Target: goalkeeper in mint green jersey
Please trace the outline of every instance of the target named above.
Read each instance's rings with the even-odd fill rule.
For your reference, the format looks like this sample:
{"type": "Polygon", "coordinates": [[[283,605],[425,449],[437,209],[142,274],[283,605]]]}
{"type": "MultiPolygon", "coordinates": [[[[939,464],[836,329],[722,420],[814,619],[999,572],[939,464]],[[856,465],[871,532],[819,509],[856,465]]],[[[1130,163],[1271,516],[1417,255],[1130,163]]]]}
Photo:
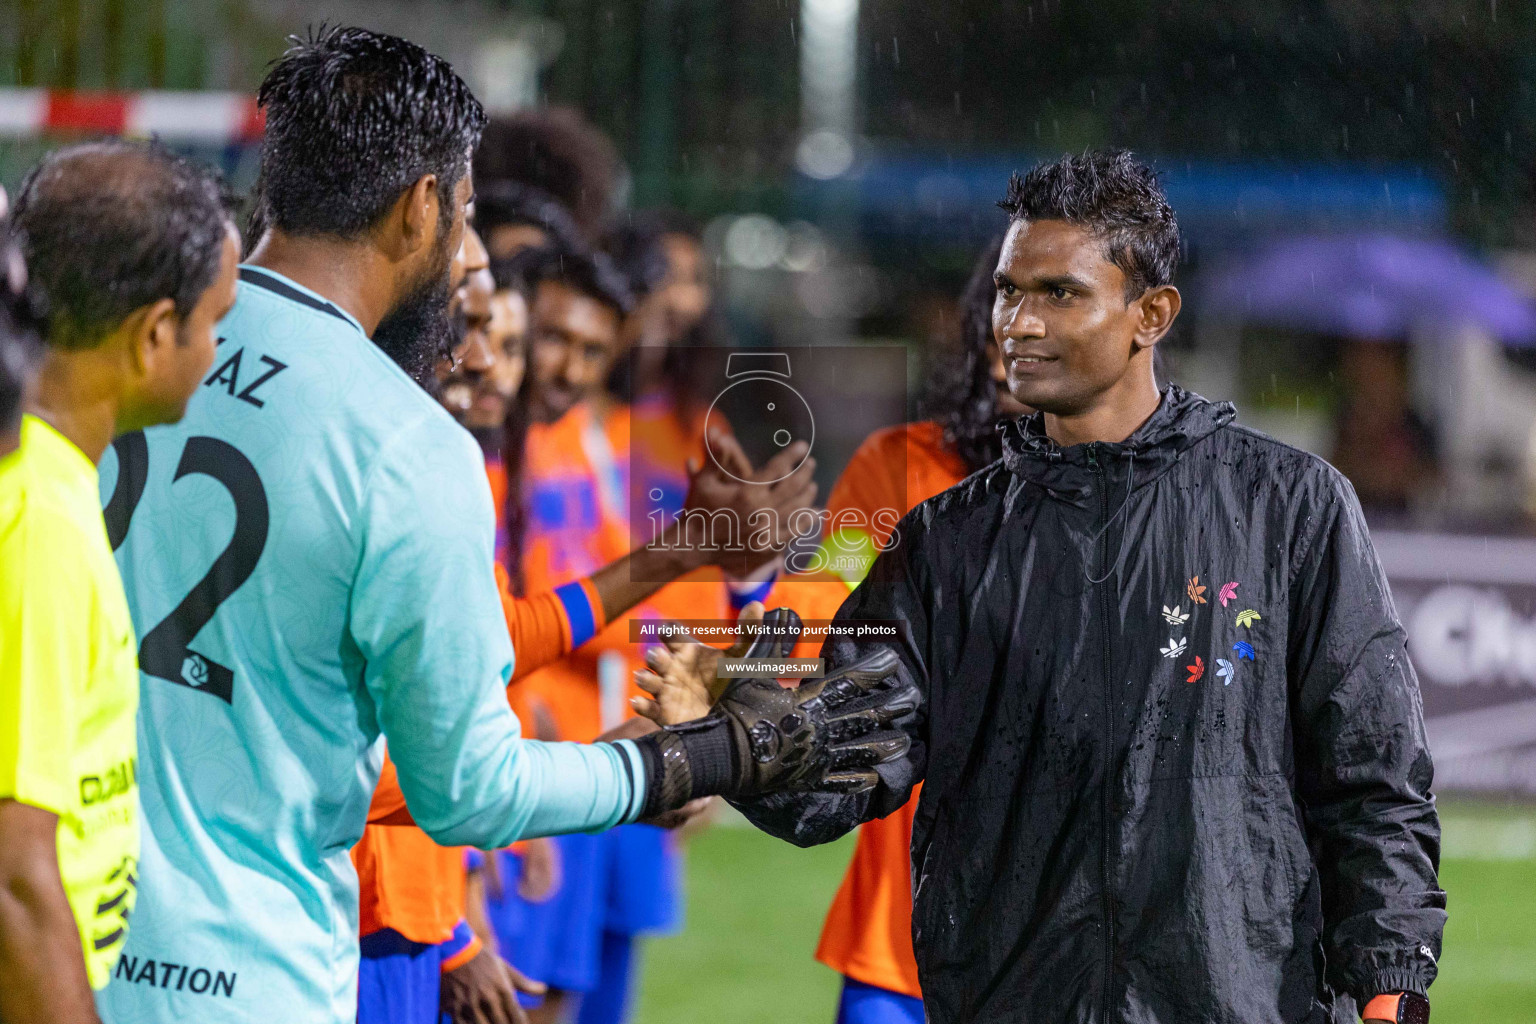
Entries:
{"type": "Polygon", "coordinates": [[[602,829],[671,811],[704,794],[749,795],[800,785],[873,786],[874,766],[903,752],[906,741],[888,726],[912,704],[887,686],[893,657],[858,667],[823,685],[790,692],[762,679],[737,682],[709,718],[629,740],[587,745],[524,741],[503,693],[514,661],[493,574],[493,508],[477,445],[417,383],[453,341],[447,310],[450,256],[458,250],[471,191],[467,164],[485,115],[447,63],[402,40],[349,27],[297,41],[270,72],[259,94],[268,116],[258,189],[263,233],[244,268],[234,309],[219,326],[217,357],[181,424],[120,437],[101,468],[105,514],[138,634],[141,683],[138,772],[145,827],[133,929],[98,1007],[107,1024],[179,1020],[342,1024],[355,1018],[358,884],[347,852],[362,834],[386,739],[413,820],[441,843],[497,848],[527,836],[602,829]]]}

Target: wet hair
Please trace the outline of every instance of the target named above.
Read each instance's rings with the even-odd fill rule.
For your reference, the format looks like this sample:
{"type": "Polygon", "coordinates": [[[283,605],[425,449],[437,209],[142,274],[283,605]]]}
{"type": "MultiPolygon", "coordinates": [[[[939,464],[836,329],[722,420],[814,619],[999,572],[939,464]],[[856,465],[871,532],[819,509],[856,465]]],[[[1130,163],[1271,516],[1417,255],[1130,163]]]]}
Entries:
{"type": "Polygon", "coordinates": [[[5,223],[0,220],[0,430],[11,430],[19,420],[23,398],[40,353],[45,327],[34,293],[28,288],[26,271],[20,243],[5,223]]]}
{"type": "Polygon", "coordinates": [[[476,182],[513,181],[532,186],[554,197],[571,212],[586,239],[596,241],[613,207],[622,167],[617,151],[607,137],[578,112],[569,108],[551,108],[520,111],[490,120],[474,159],[476,182]]]}
{"type": "Polygon", "coordinates": [[[486,239],[497,227],[528,225],[542,230],[554,245],[570,249],[581,248],[584,244],[581,232],[569,210],[551,195],[535,187],[512,181],[476,182],[475,227],[486,239]]]}
{"type": "Polygon", "coordinates": [[[925,417],[941,424],[946,442],[959,454],[971,472],[979,469],[1001,457],[1001,436],[997,429],[997,386],[991,376],[989,346],[993,339],[991,317],[995,294],[993,279],[1003,240],[1001,236],[992,241],[978,259],[959,299],[959,330],[956,339],[930,354],[927,390],[921,405],[925,417]]]}
{"type": "Polygon", "coordinates": [[[161,299],[172,299],[178,316],[186,317],[219,272],[223,245],[234,218],[232,199],[214,173],[155,144],[111,140],[67,147],[48,155],[29,173],[16,199],[15,223],[22,236],[32,286],[49,321],[48,344],[65,349],[85,349],[100,343],[134,311],[161,299]]]}
{"type": "Polygon", "coordinates": [[[1128,303],[1148,290],[1172,283],[1180,255],[1180,234],[1176,218],[1154,171],[1124,150],[1092,150],[1036,166],[1026,175],[1012,174],[1005,198],[998,204],[1014,220],[1060,220],[1089,229],[1102,240],[1105,258],[1124,272],[1128,303]]]}
{"type": "Polygon", "coordinates": [[[447,62],[404,39],[353,27],[320,27],[304,39],[294,36],[261,85],[258,98],[267,115],[258,186],[260,216],[266,225],[294,235],[325,235],[358,239],[379,221],[407,188],[427,174],[437,175],[443,223],[453,219],[452,191],[468,167],[468,155],[477,143],[487,119],[479,102],[447,62]]]}
{"type": "Polygon", "coordinates": [[[568,248],[552,245],[524,250],[507,260],[503,273],[522,279],[528,295],[535,294],[539,285],[546,282],[560,282],[610,307],[621,315],[627,315],[634,306],[634,297],[624,278],[605,254],[582,247],[568,248]]]}

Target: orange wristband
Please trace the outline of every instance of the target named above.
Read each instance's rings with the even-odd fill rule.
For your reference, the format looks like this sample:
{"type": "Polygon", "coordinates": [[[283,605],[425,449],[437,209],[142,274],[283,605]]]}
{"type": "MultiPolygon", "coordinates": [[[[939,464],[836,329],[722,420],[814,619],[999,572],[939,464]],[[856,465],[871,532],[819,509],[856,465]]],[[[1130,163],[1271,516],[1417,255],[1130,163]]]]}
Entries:
{"type": "Polygon", "coordinates": [[[1378,995],[1369,1001],[1361,1013],[1362,1020],[1380,1019],[1396,1023],[1399,1018],[1399,1005],[1402,998],[1402,993],[1378,995]]]}

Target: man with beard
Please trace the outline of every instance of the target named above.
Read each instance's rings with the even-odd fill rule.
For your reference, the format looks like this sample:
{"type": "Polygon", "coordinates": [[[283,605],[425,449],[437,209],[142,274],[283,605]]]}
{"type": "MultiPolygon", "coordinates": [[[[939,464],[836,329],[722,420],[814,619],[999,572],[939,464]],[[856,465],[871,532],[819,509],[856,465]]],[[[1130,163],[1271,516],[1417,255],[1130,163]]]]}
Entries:
{"type": "MultiPolygon", "coordinates": [[[[838,617],[841,621],[901,620],[900,669],[924,694],[906,727],[910,754],[879,769],[881,784],[865,794],[787,794],[737,802],[756,825],[799,844],[826,842],[861,822],[892,813],[923,783],[913,825],[914,945],[928,1020],[936,1024],[1028,1020],[1092,1024],[1168,1024],[1203,1021],[1339,1024],[1356,1018],[1424,1024],[1446,916],[1436,871],[1440,835],[1417,684],[1391,598],[1351,486],[1321,459],[1234,424],[1235,409],[1155,381],[1153,353],[1179,313],[1177,221],[1152,171],[1123,152],[1092,152],[1041,166],[1011,181],[1003,205],[1012,219],[996,269],[992,324],[1014,398],[1040,411],[1008,425],[1001,459],[906,516],[838,617]]],[[[834,637],[823,651],[834,668],[872,644],[834,637]]]]}
{"type": "MultiPolygon", "coordinates": [[[[439,399],[447,411],[476,438],[487,455],[500,452],[502,427],[521,380],[526,340],[527,312],[526,300],[516,291],[499,293],[487,260],[466,267],[465,283],[456,291],[455,333],[460,340],[453,355],[438,365],[439,399]]],[[[476,233],[466,230],[466,250],[472,242],[483,253],[476,233]]]]}
{"type": "MultiPolygon", "coordinates": [[[[480,941],[467,922],[464,857],[462,850],[440,846],[419,829],[396,819],[401,802],[395,767],[386,759],[367,828],[352,855],[359,872],[361,952],[358,1024],[437,1024],[439,1006],[455,1019],[497,1024],[517,1018],[514,990],[538,991],[480,941]]],[[[462,244],[451,266],[450,281],[460,281],[450,306],[458,346],[436,367],[436,382],[443,407],[480,442],[487,455],[487,471],[495,495],[499,469],[500,427],[521,380],[528,322],[525,296],[516,288],[497,290],[479,234],[466,225],[462,244]]],[[[504,567],[496,565],[507,624],[518,656],[513,681],[581,646],[609,620],[660,587],[669,574],[680,573],[690,565],[655,549],[642,547],[584,579],[527,598],[512,595],[504,567]]],[[[778,516],[787,518],[815,497],[809,471],[804,468],[777,485],[752,491],[778,516]]],[[[712,470],[690,479],[689,506],[711,513],[746,487],[712,470]]],[[[523,860],[552,851],[555,839],[537,838],[521,844],[523,860]]],[[[784,475],[789,467],[785,459],[762,468],[769,479],[784,475]]],[[[526,876],[518,887],[536,898],[542,891],[526,876]]],[[[735,466],[742,477],[751,477],[750,465],[735,466]]]]}
{"type": "MultiPolygon", "coordinates": [[[[130,606],[142,630],[139,779],[146,821],[134,929],[100,1005],[108,1024],[171,1020],[351,1022],[357,1009],[357,878],[348,854],[363,831],[386,737],[411,818],[439,843],[502,847],[524,836],[600,829],[662,813],[708,793],[763,792],[885,756],[899,744],[878,730],[850,746],[791,737],[765,761],[740,755],[758,749],[747,709],[782,698],[765,687],[697,730],[587,745],[523,741],[503,690],[514,662],[492,568],[493,518],[477,445],[402,368],[427,373],[452,336],[445,314],[450,258],[459,246],[471,189],[466,167],[485,114],[448,64],[406,41],[353,28],[332,28],[292,45],[259,90],[267,120],[260,167],[265,232],[243,269],[236,306],[221,325],[220,356],[179,425],[124,436],[103,479],[130,606]],[[370,340],[378,332],[391,342],[388,355],[370,340]]],[[[805,712],[839,732],[852,695],[883,684],[878,664],[805,712]]]]}

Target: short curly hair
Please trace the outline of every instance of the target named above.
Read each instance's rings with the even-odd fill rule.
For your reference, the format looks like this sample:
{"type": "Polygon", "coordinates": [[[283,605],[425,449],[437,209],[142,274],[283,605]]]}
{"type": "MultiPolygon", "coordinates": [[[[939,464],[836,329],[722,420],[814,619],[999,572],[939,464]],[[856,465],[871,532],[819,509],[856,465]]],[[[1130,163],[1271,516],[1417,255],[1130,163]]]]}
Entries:
{"type": "Polygon", "coordinates": [[[1090,150],[1036,166],[1025,175],[1012,174],[1004,199],[998,204],[1014,220],[1060,220],[1089,229],[1103,241],[1105,258],[1125,273],[1127,302],[1153,288],[1171,284],[1178,265],[1181,245],[1178,222],[1154,171],[1125,150],[1090,150]]]}
{"type": "Polygon", "coordinates": [[[624,276],[604,253],[584,248],[566,249],[552,245],[524,250],[504,262],[493,274],[501,273],[506,280],[520,280],[530,296],[537,291],[538,285],[551,281],[566,284],[575,290],[612,308],[622,317],[631,312],[636,302],[624,276]]]}

